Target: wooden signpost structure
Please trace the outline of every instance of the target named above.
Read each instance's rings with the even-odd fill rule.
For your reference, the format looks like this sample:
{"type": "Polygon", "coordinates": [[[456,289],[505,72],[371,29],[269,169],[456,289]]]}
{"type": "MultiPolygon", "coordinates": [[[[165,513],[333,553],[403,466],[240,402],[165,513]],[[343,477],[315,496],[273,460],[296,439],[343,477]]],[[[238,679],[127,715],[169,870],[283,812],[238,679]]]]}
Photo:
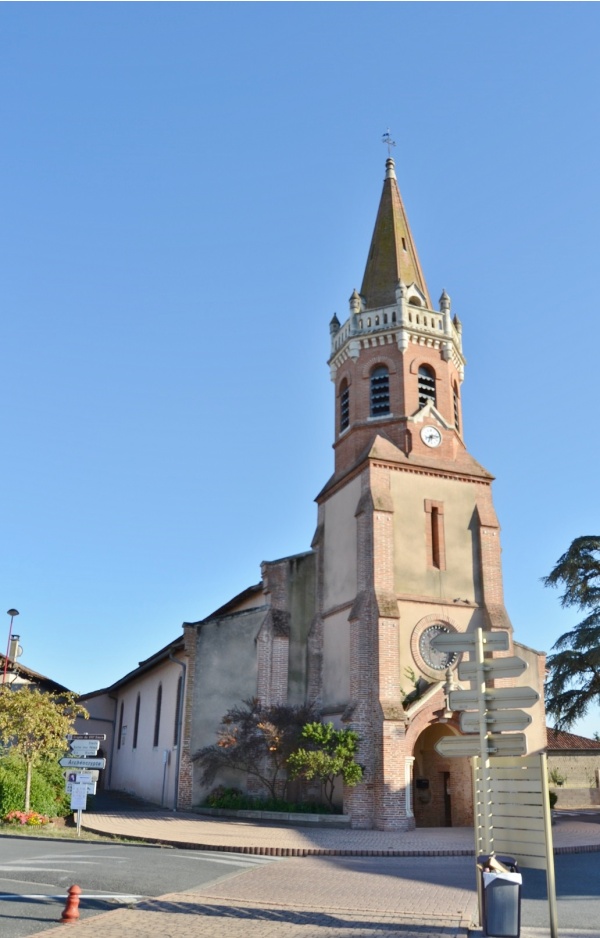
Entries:
{"type": "Polygon", "coordinates": [[[520,676],[527,669],[527,663],[518,657],[486,658],[486,653],[509,650],[509,632],[499,630],[491,632],[479,628],[469,633],[442,633],[433,640],[438,651],[469,652],[472,660],[458,664],[458,679],[471,682],[471,689],[450,691],[449,706],[452,711],[467,711],[460,714],[461,732],[472,735],[442,737],[435,745],[437,752],[446,757],[472,757],[473,775],[475,843],[476,855],[493,855],[499,851],[514,856],[520,866],[546,870],[551,938],[558,938],[558,931],[551,822],[545,752],[527,756],[526,736],[521,731],[531,723],[531,717],[520,708],[531,708],[539,699],[538,693],[530,687],[514,687],[488,688],[487,681],[520,676]]]}

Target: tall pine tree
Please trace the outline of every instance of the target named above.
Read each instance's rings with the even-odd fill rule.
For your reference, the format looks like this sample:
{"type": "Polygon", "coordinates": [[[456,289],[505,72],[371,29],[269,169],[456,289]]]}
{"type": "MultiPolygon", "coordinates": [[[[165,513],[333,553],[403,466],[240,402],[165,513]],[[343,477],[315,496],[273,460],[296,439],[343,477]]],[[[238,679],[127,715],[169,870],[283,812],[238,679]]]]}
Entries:
{"type": "Polygon", "coordinates": [[[546,586],[563,587],[561,602],[562,607],[573,607],[587,613],[584,619],[571,630],[562,635],[555,643],[547,662],[550,674],[546,684],[546,710],[559,728],[569,728],[576,721],[584,717],[591,705],[600,704],[600,536],[582,536],[574,540],[567,551],[560,558],[552,571],[543,581],[546,586]]]}

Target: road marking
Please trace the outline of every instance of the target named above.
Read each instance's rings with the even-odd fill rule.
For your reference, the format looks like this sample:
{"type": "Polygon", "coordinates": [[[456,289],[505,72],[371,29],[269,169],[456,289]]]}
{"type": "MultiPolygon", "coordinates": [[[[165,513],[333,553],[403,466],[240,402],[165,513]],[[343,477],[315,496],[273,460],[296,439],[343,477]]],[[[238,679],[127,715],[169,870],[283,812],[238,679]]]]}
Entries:
{"type": "Polygon", "coordinates": [[[208,853],[204,852],[191,855],[189,853],[174,854],[173,856],[179,859],[214,862],[238,865],[259,866],[286,859],[285,857],[254,855],[241,854],[221,852],[208,853]]]}
{"type": "MultiPolygon", "coordinates": [[[[120,894],[115,895],[109,894],[82,894],[79,897],[80,900],[99,900],[110,901],[121,904],[129,904],[139,902],[149,897],[144,896],[120,894]]],[[[29,901],[43,901],[47,900],[65,902],[67,897],[65,893],[55,895],[49,894],[20,894],[0,893],[0,900],[29,901]]]]}

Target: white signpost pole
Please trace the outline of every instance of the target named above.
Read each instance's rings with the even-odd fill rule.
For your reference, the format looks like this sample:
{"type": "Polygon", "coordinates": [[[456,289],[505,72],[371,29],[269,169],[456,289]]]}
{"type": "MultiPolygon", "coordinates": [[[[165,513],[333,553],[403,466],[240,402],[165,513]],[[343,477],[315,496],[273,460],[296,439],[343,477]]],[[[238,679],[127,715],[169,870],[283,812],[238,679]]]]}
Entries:
{"type": "Polygon", "coordinates": [[[484,852],[490,855],[493,851],[493,834],[489,776],[490,768],[488,740],[487,712],[484,704],[486,687],[484,664],[483,630],[477,627],[475,648],[476,654],[477,678],[477,688],[480,699],[480,704],[478,712],[479,718],[479,730],[480,754],[482,769],[483,792],[480,802],[482,813],[484,836],[484,852]]]}

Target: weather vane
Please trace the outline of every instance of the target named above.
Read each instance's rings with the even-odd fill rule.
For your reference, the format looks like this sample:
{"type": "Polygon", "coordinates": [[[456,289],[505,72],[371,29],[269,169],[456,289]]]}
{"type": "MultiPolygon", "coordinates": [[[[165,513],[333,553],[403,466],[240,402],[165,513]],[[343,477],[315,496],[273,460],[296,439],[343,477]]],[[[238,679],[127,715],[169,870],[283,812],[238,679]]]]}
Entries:
{"type": "Polygon", "coordinates": [[[391,135],[389,127],[386,132],[382,136],[382,142],[387,145],[388,151],[388,157],[391,157],[391,148],[396,146],[395,140],[392,140],[391,135]]]}

